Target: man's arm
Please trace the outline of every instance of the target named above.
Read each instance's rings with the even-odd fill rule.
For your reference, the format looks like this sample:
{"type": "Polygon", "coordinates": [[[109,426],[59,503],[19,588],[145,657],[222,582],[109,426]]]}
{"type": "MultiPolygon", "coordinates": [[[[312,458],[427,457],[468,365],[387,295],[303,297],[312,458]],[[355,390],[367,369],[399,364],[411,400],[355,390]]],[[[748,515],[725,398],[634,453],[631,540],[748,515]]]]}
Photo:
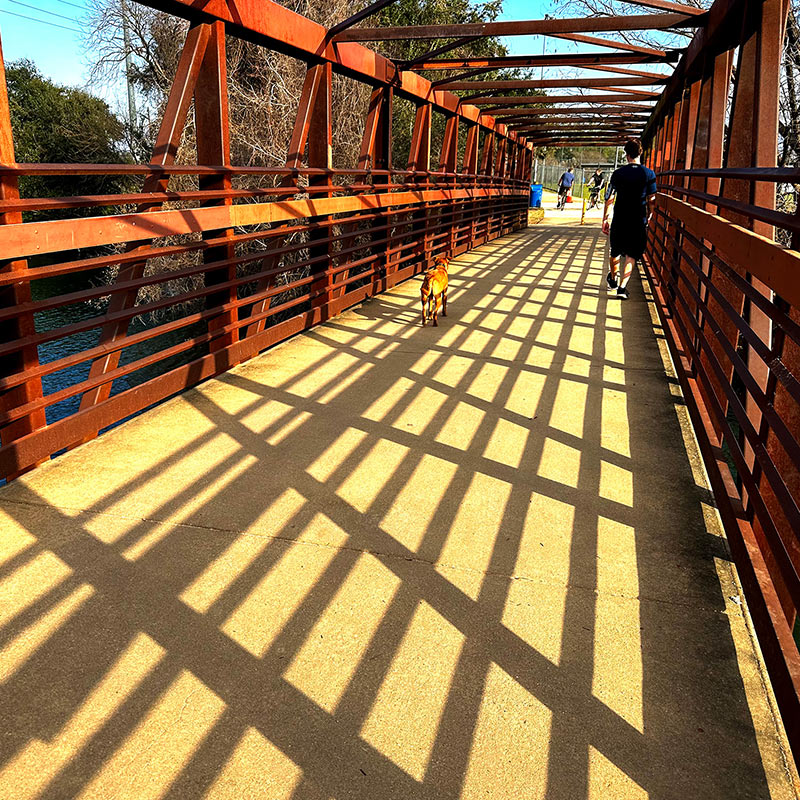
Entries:
{"type": "Polygon", "coordinates": [[[610,208],[614,201],[616,192],[615,183],[615,178],[616,172],[609,179],[607,184],[603,212],[603,217],[601,227],[602,232],[607,235],[610,229],[610,225],[608,217],[610,208]]]}
{"type": "Polygon", "coordinates": [[[608,234],[610,229],[609,215],[609,211],[614,201],[614,194],[610,192],[606,196],[603,211],[603,215],[601,229],[604,234],[608,234]]]}
{"type": "Polygon", "coordinates": [[[647,221],[648,225],[652,218],[655,208],[657,188],[656,175],[652,170],[649,170],[647,188],[646,186],[647,200],[647,221]]]}
{"type": "Polygon", "coordinates": [[[655,210],[656,202],[656,194],[652,194],[647,196],[647,219],[648,225],[652,218],[655,210]]]}

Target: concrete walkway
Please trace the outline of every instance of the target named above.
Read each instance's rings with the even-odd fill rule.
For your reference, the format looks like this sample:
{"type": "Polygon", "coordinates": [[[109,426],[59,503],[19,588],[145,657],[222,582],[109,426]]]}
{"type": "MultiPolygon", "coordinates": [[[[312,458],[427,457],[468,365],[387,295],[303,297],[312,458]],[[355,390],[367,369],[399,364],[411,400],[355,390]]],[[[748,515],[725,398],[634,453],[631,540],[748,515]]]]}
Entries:
{"type": "Polygon", "coordinates": [[[578,227],[540,225],[477,249],[452,264],[450,314],[436,329],[419,325],[416,279],[63,456],[0,491],[0,798],[215,798],[280,800],[446,800],[452,798],[753,800],[797,797],[720,529],[676,384],[642,284],[634,277],[628,304],[603,291],[605,241],[594,226],[578,227]]]}

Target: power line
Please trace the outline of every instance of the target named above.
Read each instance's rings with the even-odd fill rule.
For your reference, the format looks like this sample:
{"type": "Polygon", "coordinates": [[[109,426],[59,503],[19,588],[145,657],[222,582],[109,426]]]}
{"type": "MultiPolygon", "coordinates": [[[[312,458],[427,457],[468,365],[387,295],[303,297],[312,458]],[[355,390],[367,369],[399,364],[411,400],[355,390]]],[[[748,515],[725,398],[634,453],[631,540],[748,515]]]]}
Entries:
{"type": "Polygon", "coordinates": [[[86,6],[81,5],[74,3],[68,1],[70,0],[58,0],[58,2],[60,2],[66,5],[72,6],[76,8],[78,8],[84,11],[88,10],[86,6]]]}
{"type": "Polygon", "coordinates": [[[78,29],[50,22],[25,15],[2,9],[0,9],[0,13],[6,14],[47,25],[78,33],[82,32],[78,29]]]}
{"type": "Polygon", "coordinates": [[[69,21],[75,22],[74,18],[70,17],[47,10],[40,7],[31,5],[20,0],[8,0],[9,2],[34,10],[69,21]]]}

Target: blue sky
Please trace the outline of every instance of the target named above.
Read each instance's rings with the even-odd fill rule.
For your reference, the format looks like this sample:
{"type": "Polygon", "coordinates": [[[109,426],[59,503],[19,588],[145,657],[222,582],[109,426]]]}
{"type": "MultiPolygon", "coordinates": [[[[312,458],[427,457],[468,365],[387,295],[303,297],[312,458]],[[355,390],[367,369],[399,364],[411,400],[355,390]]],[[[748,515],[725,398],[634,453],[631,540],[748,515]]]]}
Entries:
{"type": "MultiPolygon", "coordinates": [[[[81,7],[86,7],[86,0],[0,0],[0,33],[5,61],[27,58],[36,63],[42,73],[59,83],[67,85],[85,85],[88,78],[88,70],[80,32],[83,28],[81,7]],[[17,14],[44,20],[50,24],[20,18],[17,14]]],[[[505,0],[502,18],[512,20],[540,18],[551,9],[552,0],[505,0]]],[[[542,37],[506,37],[506,44],[512,53],[540,53],[542,49],[542,37]]],[[[555,39],[548,39],[547,52],[558,52],[570,47],[555,39]]]]}
{"type": "Polygon", "coordinates": [[[84,85],[87,77],[87,68],[82,55],[81,23],[80,19],[84,13],[81,7],[87,6],[83,0],[29,0],[0,0],[0,33],[5,61],[12,61],[24,58],[32,60],[44,74],[59,83],[67,85],[84,85]],[[17,14],[44,20],[50,24],[20,18],[17,14]]]}

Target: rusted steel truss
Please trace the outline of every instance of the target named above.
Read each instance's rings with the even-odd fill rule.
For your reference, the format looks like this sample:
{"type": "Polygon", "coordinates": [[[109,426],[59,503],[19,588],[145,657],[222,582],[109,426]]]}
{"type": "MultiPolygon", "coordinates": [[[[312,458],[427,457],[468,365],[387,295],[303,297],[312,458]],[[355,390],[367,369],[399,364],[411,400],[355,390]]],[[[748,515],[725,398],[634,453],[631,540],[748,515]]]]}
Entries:
{"type": "Polygon", "coordinates": [[[800,754],[800,657],[797,646],[800,599],[800,258],[800,217],[776,208],[776,183],[800,183],[799,169],[776,169],[780,62],[788,0],[717,0],[677,67],[645,129],[649,162],[659,175],[658,205],[645,265],[684,392],[795,758],[800,754]]]}
{"type": "MultiPolygon", "coordinates": [[[[213,5],[200,15],[189,2],[167,0],[156,5],[191,22],[149,165],[16,165],[4,79],[0,85],[0,321],[5,335],[0,343],[0,477],[11,478],[64,449],[85,441],[112,424],[254,355],[261,350],[423,270],[437,253],[455,254],[525,225],[531,152],[526,140],[468,104],[358,44],[332,44],[333,32],[268,0],[213,5]],[[306,61],[307,68],[285,166],[272,168],[237,167],[231,163],[225,38],[239,36],[306,61]],[[333,169],[332,75],[335,71],[372,86],[358,162],[345,169],[333,169]],[[26,175],[142,175],[142,188],[126,194],[71,197],[18,197],[19,178],[26,175]],[[419,112],[409,164],[391,164],[393,97],[414,101],[419,112]],[[96,275],[100,269],[113,270],[116,279],[99,287],[34,299],[30,284],[45,277],[96,275]],[[38,313],[80,302],[95,304],[85,320],[39,330],[33,323],[38,313]],[[447,117],[447,137],[437,168],[431,168],[431,121],[434,111],[447,117]],[[191,108],[194,112],[196,165],[174,164],[191,108]],[[89,344],[53,359],[41,356],[50,346],[82,334],[89,344]],[[61,211],[47,221],[24,221],[26,211],[61,211]],[[194,178],[196,189],[171,190],[171,177],[194,178]],[[72,370],[75,377],[46,392],[53,376],[72,370]],[[83,210],[100,206],[120,210],[107,216],[86,216],[83,210]],[[466,131],[466,153],[458,162],[458,131],[466,131]],[[179,286],[178,291],[152,291],[164,285],[179,286]],[[477,159],[482,137],[485,158],[477,159]]],[[[342,32],[357,18],[337,27],[342,32]]]]}
{"type": "Polygon", "coordinates": [[[437,253],[456,254],[525,225],[533,145],[615,144],[641,131],[661,186],[645,264],[794,752],[800,753],[800,658],[795,640],[800,585],[800,215],[775,208],[775,183],[800,183],[800,170],[776,170],[779,58],[789,0],[717,0],[707,13],[667,0],[631,0],[659,12],[621,16],[392,28],[358,27],[391,0],[378,0],[330,30],[270,0],[139,0],[190,24],[150,164],[140,165],[16,164],[4,79],[0,81],[0,474],[8,479],[113,425],[423,270],[437,253]],[[231,161],[225,57],[227,37],[238,37],[303,61],[307,66],[285,164],[271,168],[235,166],[231,161]],[[333,167],[335,74],[370,86],[358,162],[345,169],[333,167]],[[488,58],[445,56],[482,36],[543,34],[605,48],[610,52],[488,58]],[[28,175],[127,175],[143,181],[137,192],[76,197],[19,197],[19,178],[28,175]],[[572,80],[569,88],[600,89],[600,94],[508,95],[509,89],[566,89],[563,78],[517,81],[481,78],[497,68],[569,66],[616,73],[572,80]],[[679,27],[696,29],[686,52],[648,47],[594,34],[679,27]],[[395,63],[359,43],[409,38],[449,40],[409,63],[395,63]],[[392,164],[392,117],[398,97],[417,108],[407,164],[392,164]],[[103,285],[41,297],[30,290],[34,280],[93,274],[105,268],[117,276],[103,285]],[[94,303],[92,313],[68,324],[37,328],[37,314],[79,303],[94,303]],[[174,163],[194,99],[197,164],[174,163]],[[95,331],[95,338],[54,357],[42,357],[49,345],[95,331]],[[441,152],[430,153],[435,113],[446,118],[441,152]],[[670,76],[618,66],[679,62],[670,76]],[[26,221],[26,211],[62,211],[48,221],[26,221]],[[468,71],[429,82],[419,71],[468,71]],[[52,376],[72,370],[74,378],[46,391],[52,376]],[[120,211],[90,218],[84,211],[98,206],[120,211]],[[181,287],[177,293],[152,291],[168,284],[181,287]],[[475,91],[469,98],[448,90],[475,91]]]}

